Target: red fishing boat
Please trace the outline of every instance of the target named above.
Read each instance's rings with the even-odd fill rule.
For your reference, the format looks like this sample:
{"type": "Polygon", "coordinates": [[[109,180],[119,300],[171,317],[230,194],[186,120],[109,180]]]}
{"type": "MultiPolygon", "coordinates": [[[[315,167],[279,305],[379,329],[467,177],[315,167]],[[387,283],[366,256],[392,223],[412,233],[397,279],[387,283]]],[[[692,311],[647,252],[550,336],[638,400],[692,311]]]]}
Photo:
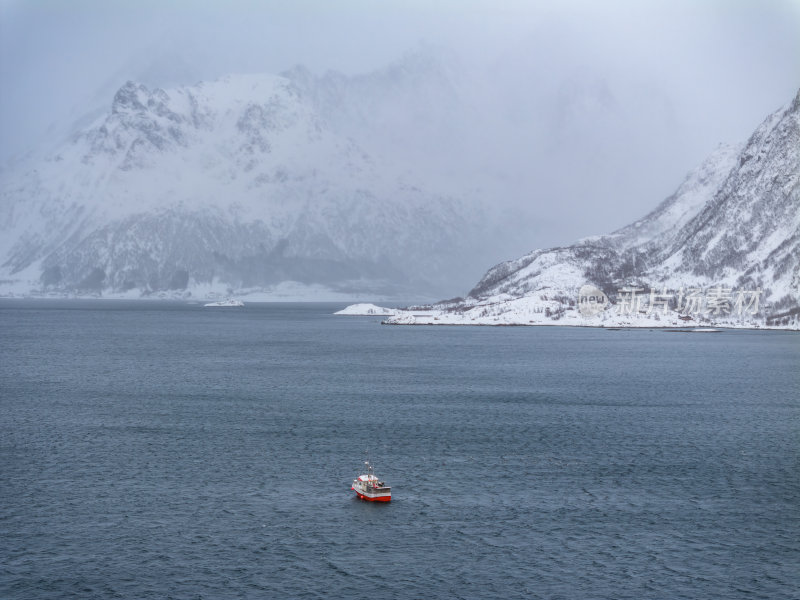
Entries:
{"type": "Polygon", "coordinates": [[[365,461],[366,469],[366,473],[358,476],[353,482],[351,489],[354,490],[359,498],[366,501],[372,501],[387,502],[391,500],[391,487],[387,486],[374,475],[373,468],[369,460],[365,461]]]}

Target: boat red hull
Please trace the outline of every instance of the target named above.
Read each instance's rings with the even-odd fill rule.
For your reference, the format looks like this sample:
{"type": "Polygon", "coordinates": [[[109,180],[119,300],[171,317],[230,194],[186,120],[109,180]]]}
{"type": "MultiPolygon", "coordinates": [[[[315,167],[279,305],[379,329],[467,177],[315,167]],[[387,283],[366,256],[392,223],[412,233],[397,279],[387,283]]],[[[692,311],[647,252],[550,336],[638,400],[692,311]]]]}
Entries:
{"type": "Polygon", "coordinates": [[[355,491],[358,498],[365,501],[374,502],[389,502],[391,499],[391,495],[386,495],[373,497],[367,496],[361,493],[353,488],[350,488],[355,491]]]}

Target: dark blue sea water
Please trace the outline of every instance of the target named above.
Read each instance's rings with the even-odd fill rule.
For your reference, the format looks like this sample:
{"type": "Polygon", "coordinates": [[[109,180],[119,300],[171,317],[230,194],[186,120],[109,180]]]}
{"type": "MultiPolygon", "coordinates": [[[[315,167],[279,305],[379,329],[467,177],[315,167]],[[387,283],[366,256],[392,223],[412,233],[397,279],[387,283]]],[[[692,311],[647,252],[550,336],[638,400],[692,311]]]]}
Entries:
{"type": "Polygon", "coordinates": [[[742,331],[701,334],[571,328],[387,327],[374,318],[331,316],[341,306],[317,304],[249,304],[245,309],[211,309],[176,303],[2,301],[0,315],[0,598],[339,598],[372,595],[383,598],[791,598],[800,596],[800,334],[742,331]],[[394,487],[392,503],[380,505],[358,502],[349,488],[368,448],[379,475],[394,487]]]}

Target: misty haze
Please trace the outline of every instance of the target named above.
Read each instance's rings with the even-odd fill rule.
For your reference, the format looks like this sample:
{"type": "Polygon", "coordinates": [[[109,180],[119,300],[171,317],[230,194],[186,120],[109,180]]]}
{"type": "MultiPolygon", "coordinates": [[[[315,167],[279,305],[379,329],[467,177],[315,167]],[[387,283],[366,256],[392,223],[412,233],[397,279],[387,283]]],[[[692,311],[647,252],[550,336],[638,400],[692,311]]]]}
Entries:
{"type": "Polygon", "coordinates": [[[715,10],[714,5],[591,8],[510,5],[498,10],[479,3],[463,9],[388,6],[383,13],[300,4],[293,9],[235,4],[225,12],[208,7],[151,13],[121,6],[118,10],[9,3],[4,9],[3,93],[2,294],[198,298],[233,295],[264,299],[345,299],[430,300],[465,295],[491,266],[535,249],[561,246],[618,229],[649,213],[721,144],[739,146],[766,116],[794,98],[798,63],[797,38],[785,18],[798,16],[788,5],[715,10]],[[746,22],[751,45],[739,48],[746,22]],[[300,46],[296,27],[310,36],[300,46]],[[750,74],[764,85],[749,85],[750,74]]]}
{"type": "Polygon", "coordinates": [[[398,0],[177,2],[0,0],[0,540],[0,598],[428,598],[795,598],[800,587],[800,447],[800,4],[795,0],[566,0],[398,0]]]}

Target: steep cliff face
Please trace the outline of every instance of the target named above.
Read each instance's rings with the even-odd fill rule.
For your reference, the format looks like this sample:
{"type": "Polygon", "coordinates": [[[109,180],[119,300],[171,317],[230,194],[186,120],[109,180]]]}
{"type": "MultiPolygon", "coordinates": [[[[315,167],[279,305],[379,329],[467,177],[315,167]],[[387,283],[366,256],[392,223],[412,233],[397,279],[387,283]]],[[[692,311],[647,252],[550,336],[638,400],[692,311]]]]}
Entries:
{"type": "Polygon", "coordinates": [[[735,165],[723,183],[695,218],[683,228],[670,245],[664,247],[656,261],[680,274],[727,282],[740,286],[761,287],[770,291],[771,300],[778,306],[797,305],[800,286],[800,170],[800,93],[788,107],[771,115],[752,136],[738,157],[735,165]]]}
{"type": "Polygon", "coordinates": [[[466,240],[478,228],[479,216],[454,197],[424,187],[406,173],[369,155],[346,135],[331,128],[305,93],[290,79],[273,76],[232,76],[213,82],[161,91],[129,81],[115,94],[109,112],[41,162],[29,166],[27,171],[4,176],[0,199],[0,288],[14,292],[114,293],[184,291],[213,284],[224,289],[262,289],[288,280],[350,293],[403,293],[446,289],[453,268],[467,251],[466,240]]]}
{"type": "MultiPolygon", "coordinates": [[[[760,297],[761,314],[794,314],[800,306],[800,92],[791,104],[769,116],[742,148],[722,147],[687,177],[677,191],[644,218],[612,234],[582,240],[570,246],[536,251],[515,260],[500,263],[488,271],[463,301],[438,305],[443,309],[464,313],[480,306],[491,306],[493,314],[512,313],[520,307],[519,300],[527,298],[532,302],[561,302],[563,310],[572,310],[582,285],[598,287],[613,300],[624,286],[676,291],[689,289],[762,290],[760,297]]],[[[550,309],[559,315],[564,313],[555,306],[550,309]]]]}

